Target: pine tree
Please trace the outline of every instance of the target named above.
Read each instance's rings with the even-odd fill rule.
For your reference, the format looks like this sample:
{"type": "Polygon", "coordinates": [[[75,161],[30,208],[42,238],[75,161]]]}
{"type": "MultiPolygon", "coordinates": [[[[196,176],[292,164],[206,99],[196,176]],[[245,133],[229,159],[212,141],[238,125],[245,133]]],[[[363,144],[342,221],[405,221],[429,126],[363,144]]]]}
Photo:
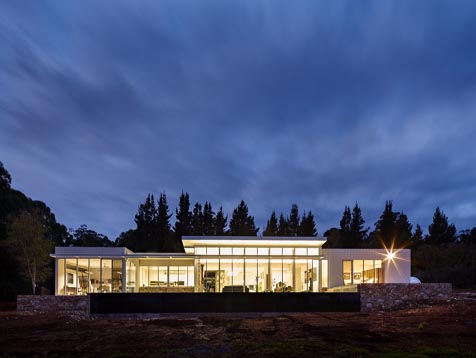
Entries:
{"type": "Polygon", "coordinates": [[[203,234],[206,235],[211,236],[209,235],[214,235],[215,231],[215,214],[212,209],[211,203],[207,202],[205,202],[203,213],[203,234]]]}
{"type": "Polygon", "coordinates": [[[214,234],[217,236],[222,236],[226,234],[226,230],[227,222],[228,217],[224,215],[222,206],[220,207],[216,215],[214,222],[214,230],[215,230],[214,234]]]}
{"type": "Polygon", "coordinates": [[[349,226],[349,242],[351,245],[351,247],[359,247],[363,242],[366,238],[368,230],[364,228],[365,221],[362,216],[360,207],[356,203],[352,211],[352,217],[349,226]]]}
{"type": "Polygon", "coordinates": [[[280,213],[278,228],[277,232],[277,236],[287,236],[289,235],[288,226],[288,222],[286,218],[284,217],[282,213],[280,213]]]}
{"type": "Polygon", "coordinates": [[[174,227],[175,235],[176,239],[181,240],[183,235],[190,235],[192,232],[192,223],[191,225],[192,214],[190,210],[190,205],[189,194],[182,191],[179,201],[179,207],[176,211],[176,221],[174,227]]]}
{"type": "Polygon", "coordinates": [[[172,252],[177,250],[177,242],[171,241],[171,226],[169,221],[172,215],[169,213],[166,195],[164,191],[160,196],[158,202],[157,214],[156,223],[156,247],[158,252],[172,252]]]}
{"type": "Polygon", "coordinates": [[[395,224],[395,247],[401,248],[405,247],[409,247],[411,245],[412,233],[412,226],[409,222],[407,215],[402,212],[398,214],[395,224]]]}
{"type": "Polygon", "coordinates": [[[304,212],[301,221],[299,228],[299,236],[317,236],[317,231],[316,224],[314,218],[314,217],[311,211],[307,212],[309,213],[304,212]]]}
{"type": "Polygon", "coordinates": [[[299,226],[300,222],[298,206],[295,204],[293,204],[291,209],[289,218],[288,223],[288,231],[290,236],[298,236],[299,230],[299,226]]]}
{"type": "Polygon", "coordinates": [[[447,216],[437,207],[434,214],[432,224],[428,226],[429,235],[425,238],[425,242],[429,244],[436,244],[438,245],[451,243],[456,240],[456,229],[453,224],[449,225],[447,216]]]}
{"type": "Polygon", "coordinates": [[[274,211],[273,211],[270,218],[267,222],[267,225],[264,231],[263,232],[263,236],[277,236],[278,230],[278,223],[276,215],[274,211]]]}
{"type": "Polygon", "coordinates": [[[135,216],[136,230],[136,242],[135,246],[129,248],[139,251],[154,251],[156,244],[156,226],[157,210],[155,204],[154,196],[149,193],[144,203],[139,205],[138,211],[135,216]]]}
{"type": "Polygon", "coordinates": [[[353,247],[352,245],[351,230],[351,225],[352,217],[350,209],[348,206],[345,206],[344,212],[342,217],[340,221],[340,239],[339,241],[343,248],[348,248],[353,247]]]}
{"type": "MultiPolygon", "coordinates": [[[[473,245],[476,244],[476,227],[473,227],[471,230],[467,229],[466,230],[462,230],[459,235],[459,240],[461,243],[473,245]]],[[[476,260],[475,263],[476,265],[476,260]]]]}
{"type": "Polygon", "coordinates": [[[393,212],[393,208],[392,201],[386,201],[385,208],[379,219],[375,224],[375,233],[377,238],[381,245],[383,245],[388,248],[394,247],[395,225],[398,214],[393,212]]]}
{"type": "Polygon", "coordinates": [[[417,224],[416,227],[415,231],[412,236],[411,241],[411,245],[414,247],[421,245],[423,242],[423,232],[420,225],[417,224]]]}
{"type": "Polygon", "coordinates": [[[248,215],[248,208],[243,199],[238,206],[234,209],[232,217],[230,221],[230,231],[231,235],[238,236],[255,236],[259,229],[255,227],[254,217],[248,215]]]}
{"type": "Polygon", "coordinates": [[[200,236],[204,234],[204,217],[202,211],[202,206],[197,201],[194,206],[192,217],[192,231],[193,235],[195,235],[200,236]]]}
{"type": "Polygon", "coordinates": [[[11,183],[11,177],[9,173],[6,169],[1,161],[0,162],[0,192],[10,189],[11,183]]]}

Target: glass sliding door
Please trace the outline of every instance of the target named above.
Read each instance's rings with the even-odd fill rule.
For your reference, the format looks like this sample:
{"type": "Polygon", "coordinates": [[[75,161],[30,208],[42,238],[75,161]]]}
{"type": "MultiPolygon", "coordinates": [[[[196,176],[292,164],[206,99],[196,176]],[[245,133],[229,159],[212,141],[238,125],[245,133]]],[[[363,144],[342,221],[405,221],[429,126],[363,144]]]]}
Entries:
{"type": "Polygon", "coordinates": [[[83,295],[90,293],[91,289],[90,290],[89,271],[89,259],[79,258],[78,261],[78,294],[83,295]]]}
{"type": "Polygon", "coordinates": [[[257,271],[258,269],[258,260],[256,259],[245,259],[245,283],[246,289],[250,292],[258,292],[258,279],[259,279],[257,271]]]}
{"type": "Polygon", "coordinates": [[[233,271],[232,278],[232,292],[246,292],[246,288],[244,285],[244,258],[235,259],[235,257],[232,261],[232,267],[233,271]]]}
{"type": "Polygon", "coordinates": [[[326,291],[328,287],[328,260],[321,260],[321,272],[322,279],[321,286],[323,291],[326,291]]]}
{"type": "Polygon", "coordinates": [[[293,260],[291,259],[283,259],[283,273],[282,277],[283,287],[284,292],[292,292],[294,291],[293,282],[293,260]]]}
{"type": "Polygon", "coordinates": [[[66,293],[66,288],[65,290],[66,284],[65,261],[65,259],[57,259],[56,263],[57,265],[57,294],[60,295],[65,295],[66,293]]]}
{"type": "Polygon", "coordinates": [[[110,259],[101,259],[101,269],[100,286],[99,288],[100,292],[104,293],[108,293],[112,292],[112,260],[110,259]]]}
{"type": "Polygon", "coordinates": [[[77,263],[77,259],[75,258],[68,258],[70,259],[66,259],[66,267],[65,276],[66,274],[65,293],[67,295],[77,295],[78,291],[78,280],[77,263]]]}
{"type": "Polygon", "coordinates": [[[92,293],[96,293],[100,292],[99,288],[100,284],[100,271],[101,273],[100,259],[90,259],[89,261],[90,281],[91,291],[92,293]]]}
{"type": "Polygon", "coordinates": [[[295,262],[295,283],[296,287],[295,288],[295,292],[304,292],[308,291],[308,271],[307,260],[303,259],[296,259],[295,262]]]}
{"type": "Polygon", "coordinates": [[[126,263],[126,274],[127,278],[126,283],[126,292],[132,293],[135,292],[136,288],[136,267],[135,263],[131,260],[127,260],[126,263]]]}
{"type": "Polygon", "coordinates": [[[270,259],[272,285],[272,287],[273,292],[285,292],[286,288],[286,287],[283,281],[283,263],[282,259],[270,259]]]}
{"type": "Polygon", "coordinates": [[[117,293],[121,293],[122,291],[122,260],[112,260],[112,275],[111,288],[111,292],[117,293]]]}
{"type": "Polygon", "coordinates": [[[352,261],[350,260],[344,260],[343,263],[343,281],[344,285],[351,285],[352,283],[352,261]]]}
{"type": "Polygon", "coordinates": [[[212,258],[214,259],[207,259],[204,275],[204,292],[220,292],[221,288],[223,284],[224,275],[220,272],[220,268],[219,259],[212,258]]]}
{"type": "Polygon", "coordinates": [[[269,259],[267,258],[260,259],[262,258],[258,259],[257,268],[257,292],[270,292],[271,290],[271,282],[270,284],[271,279],[269,269],[270,266],[269,259]]]}
{"type": "Polygon", "coordinates": [[[158,266],[158,286],[161,287],[168,287],[169,285],[169,270],[168,266],[158,266]]]}

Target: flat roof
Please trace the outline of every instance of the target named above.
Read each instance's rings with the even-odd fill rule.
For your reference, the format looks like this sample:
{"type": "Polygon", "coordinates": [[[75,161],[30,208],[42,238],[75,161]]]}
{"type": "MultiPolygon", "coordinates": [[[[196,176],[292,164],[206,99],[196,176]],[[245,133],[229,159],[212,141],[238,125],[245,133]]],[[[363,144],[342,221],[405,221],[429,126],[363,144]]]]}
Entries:
{"type": "MultiPolygon", "coordinates": [[[[320,247],[326,242],[326,238],[317,236],[305,237],[280,237],[232,236],[182,236],[183,245],[187,248],[200,246],[231,247],[320,247]]],[[[74,257],[95,258],[99,257],[118,258],[126,257],[135,258],[186,258],[194,255],[183,253],[168,253],[146,252],[134,252],[125,247],[91,247],[70,246],[66,247],[55,247],[55,253],[49,256],[56,258],[70,258],[74,257]]]]}
{"type": "Polygon", "coordinates": [[[283,236],[267,236],[263,237],[249,236],[182,236],[182,240],[184,247],[209,246],[234,246],[277,247],[320,247],[328,240],[324,237],[314,236],[305,237],[283,236]]]}
{"type": "Polygon", "coordinates": [[[69,246],[67,247],[55,247],[55,253],[49,256],[54,257],[76,257],[74,256],[83,257],[122,257],[134,252],[125,247],[87,247],[69,246]]]}

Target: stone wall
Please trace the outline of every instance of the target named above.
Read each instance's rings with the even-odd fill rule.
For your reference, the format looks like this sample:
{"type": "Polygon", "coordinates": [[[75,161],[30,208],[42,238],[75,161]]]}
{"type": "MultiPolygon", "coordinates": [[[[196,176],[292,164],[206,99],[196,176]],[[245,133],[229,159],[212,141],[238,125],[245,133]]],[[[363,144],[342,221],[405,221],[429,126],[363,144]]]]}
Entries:
{"type": "Polygon", "coordinates": [[[422,304],[431,304],[446,301],[451,298],[452,288],[451,283],[425,283],[421,284],[361,284],[357,286],[360,293],[361,303],[361,311],[365,312],[389,310],[416,307],[422,304]]]}
{"type": "Polygon", "coordinates": [[[43,296],[23,295],[17,295],[17,311],[40,312],[53,312],[67,314],[89,314],[89,297],[85,295],[83,296],[61,296],[47,295],[43,296]]]}

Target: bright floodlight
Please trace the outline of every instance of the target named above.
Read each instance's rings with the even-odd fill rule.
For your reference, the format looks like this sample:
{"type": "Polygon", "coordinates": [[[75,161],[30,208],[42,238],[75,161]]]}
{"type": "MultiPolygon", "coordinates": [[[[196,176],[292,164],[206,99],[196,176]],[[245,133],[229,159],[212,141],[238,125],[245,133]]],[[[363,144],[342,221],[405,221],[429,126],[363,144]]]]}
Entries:
{"type": "Polygon", "coordinates": [[[391,251],[387,253],[387,259],[391,261],[393,261],[393,260],[395,257],[395,253],[392,251],[391,251]]]}

